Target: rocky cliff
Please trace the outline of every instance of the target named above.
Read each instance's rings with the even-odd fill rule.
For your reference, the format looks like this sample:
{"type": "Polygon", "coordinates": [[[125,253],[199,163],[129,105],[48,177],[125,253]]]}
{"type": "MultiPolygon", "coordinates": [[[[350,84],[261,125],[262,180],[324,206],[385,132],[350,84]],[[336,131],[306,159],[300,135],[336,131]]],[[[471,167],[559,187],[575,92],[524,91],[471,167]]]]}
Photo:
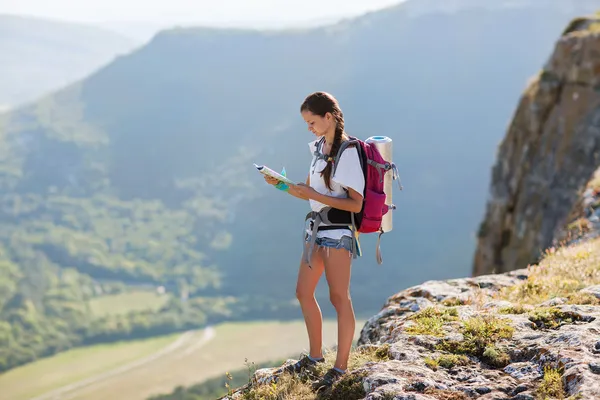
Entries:
{"type": "MultiPolygon", "coordinates": [[[[521,400],[552,399],[600,399],[600,240],[588,231],[545,251],[558,238],[563,238],[567,221],[576,217],[594,225],[594,214],[584,210],[599,203],[597,195],[600,191],[588,185],[600,162],[600,20],[592,18],[573,20],[558,42],[554,53],[541,73],[531,82],[522,98],[506,138],[499,148],[486,217],[482,225],[476,259],[476,277],[441,281],[429,281],[391,296],[379,313],[371,318],[362,329],[357,348],[352,352],[348,374],[328,391],[317,395],[311,391],[308,377],[273,376],[273,369],[262,369],[255,372],[246,386],[231,391],[223,400],[257,399],[432,400],[502,399],[521,400]]],[[[335,352],[330,351],[320,373],[332,365],[335,352]]]]}
{"type": "MultiPolygon", "coordinates": [[[[547,253],[540,264],[502,274],[492,274],[470,278],[428,282],[407,289],[389,298],[382,310],[368,321],[362,329],[358,345],[351,355],[350,372],[328,391],[317,395],[312,392],[307,379],[284,376],[274,379],[272,368],[256,371],[248,385],[232,392],[222,400],[284,399],[389,400],[478,400],[600,399],[600,237],[547,253]]],[[[327,364],[321,372],[333,364],[334,351],[326,354],[327,364]]]]}
{"type": "Polygon", "coordinates": [[[573,210],[596,169],[600,164],[600,16],[575,19],[565,30],[556,44],[554,52],[542,70],[530,83],[523,94],[506,136],[499,147],[492,173],[490,195],[485,216],[479,231],[473,270],[474,275],[510,271],[537,261],[544,250],[551,246],[573,217],[573,210]]]}

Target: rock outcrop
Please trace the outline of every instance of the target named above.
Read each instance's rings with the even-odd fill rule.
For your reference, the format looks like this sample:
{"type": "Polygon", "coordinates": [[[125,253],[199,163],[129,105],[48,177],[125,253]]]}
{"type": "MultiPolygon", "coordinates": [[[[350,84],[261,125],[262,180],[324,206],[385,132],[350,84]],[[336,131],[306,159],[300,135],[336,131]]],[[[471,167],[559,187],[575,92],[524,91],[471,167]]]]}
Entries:
{"type": "Polygon", "coordinates": [[[354,359],[362,360],[337,384],[329,391],[316,396],[300,378],[295,382],[274,380],[273,369],[261,369],[255,373],[251,383],[223,398],[229,400],[263,399],[426,400],[509,399],[513,400],[560,399],[600,399],[600,238],[557,250],[549,255],[538,265],[505,273],[442,281],[430,281],[407,289],[389,298],[382,310],[366,322],[361,332],[354,359]]]}
{"type": "Polygon", "coordinates": [[[485,216],[478,233],[478,245],[474,259],[473,274],[500,273],[516,269],[537,261],[545,249],[549,248],[569,222],[568,218],[594,172],[600,166],[600,16],[576,19],[567,28],[556,44],[554,53],[537,77],[531,81],[521,99],[506,136],[498,150],[492,173],[490,196],[485,216]]]}

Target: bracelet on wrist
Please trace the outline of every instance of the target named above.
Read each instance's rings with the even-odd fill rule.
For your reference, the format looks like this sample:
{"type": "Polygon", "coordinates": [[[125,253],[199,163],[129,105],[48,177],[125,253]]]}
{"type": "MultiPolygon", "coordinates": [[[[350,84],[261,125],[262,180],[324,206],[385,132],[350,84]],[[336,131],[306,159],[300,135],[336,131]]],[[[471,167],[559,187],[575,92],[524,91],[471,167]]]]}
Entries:
{"type": "Polygon", "coordinates": [[[286,184],[282,182],[280,182],[274,186],[279,190],[287,192],[289,190],[289,186],[286,184]]]}

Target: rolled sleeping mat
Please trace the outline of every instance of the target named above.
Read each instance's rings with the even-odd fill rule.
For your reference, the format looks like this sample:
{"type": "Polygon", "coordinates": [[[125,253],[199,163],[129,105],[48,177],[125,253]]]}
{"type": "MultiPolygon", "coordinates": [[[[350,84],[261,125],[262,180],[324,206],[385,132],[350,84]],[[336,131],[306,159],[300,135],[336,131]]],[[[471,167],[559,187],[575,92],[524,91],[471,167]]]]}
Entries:
{"type": "MultiPolygon", "coordinates": [[[[392,211],[394,207],[392,201],[393,177],[393,171],[389,170],[384,176],[384,192],[386,195],[386,199],[385,204],[389,206],[388,211],[383,217],[381,227],[384,232],[390,232],[393,228],[392,211]]],[[[386,136],[373,136],[366,139],[365,143],[374,143],[384,160],[385,160],[391,164],[393,163],[393,144],[392,139],[386,136]]]]}

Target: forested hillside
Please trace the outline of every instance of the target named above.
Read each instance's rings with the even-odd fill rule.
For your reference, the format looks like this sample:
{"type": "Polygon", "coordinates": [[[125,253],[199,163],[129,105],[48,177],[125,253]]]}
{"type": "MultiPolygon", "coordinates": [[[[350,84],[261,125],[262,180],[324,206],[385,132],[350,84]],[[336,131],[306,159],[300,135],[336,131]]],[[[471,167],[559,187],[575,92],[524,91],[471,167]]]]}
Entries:
{"type": "MultiPolygon", "coordinates": [[[[352,291],[357,313],[374,314],[389,294],[424,280],[468,275],[476,228],[483,211],[490,164],[520,91],[551,50],[556,32],[572,17],[595,9],[595,1],[559,2],[495,2],[477,7],[467,0],[454,11],[437,10],[435,3],[414,1],[325,28],[276,32],[242,30],[182,29],[161,32],[148,44],[80,81],[0,118],[0,369],[6,369],[75,345],[182,330],[222,319],[298,318],[294,291],[301,246],[302,221],[309,206],[267,186],[252,166],[253,161],[287,169],[288,176],[304,182],[311,157],[306,143],[312,139],[298,113],[303,96],[315,90],[327,90],[338,96],[345,114],[347,132],[365,138],[375,134],[393,137],[395,157],[406,191],[395,193],[394,231],[382,237],[384,265],[375,265],[373,237],[362,239],[364,257],[355,263],[352,291]],[[148,304],[100,313],[93,305],[141,292],[160,299],[155,307],[148,304]]],[[[332,309],[324,303],[325,315],[332,309]]]]}

